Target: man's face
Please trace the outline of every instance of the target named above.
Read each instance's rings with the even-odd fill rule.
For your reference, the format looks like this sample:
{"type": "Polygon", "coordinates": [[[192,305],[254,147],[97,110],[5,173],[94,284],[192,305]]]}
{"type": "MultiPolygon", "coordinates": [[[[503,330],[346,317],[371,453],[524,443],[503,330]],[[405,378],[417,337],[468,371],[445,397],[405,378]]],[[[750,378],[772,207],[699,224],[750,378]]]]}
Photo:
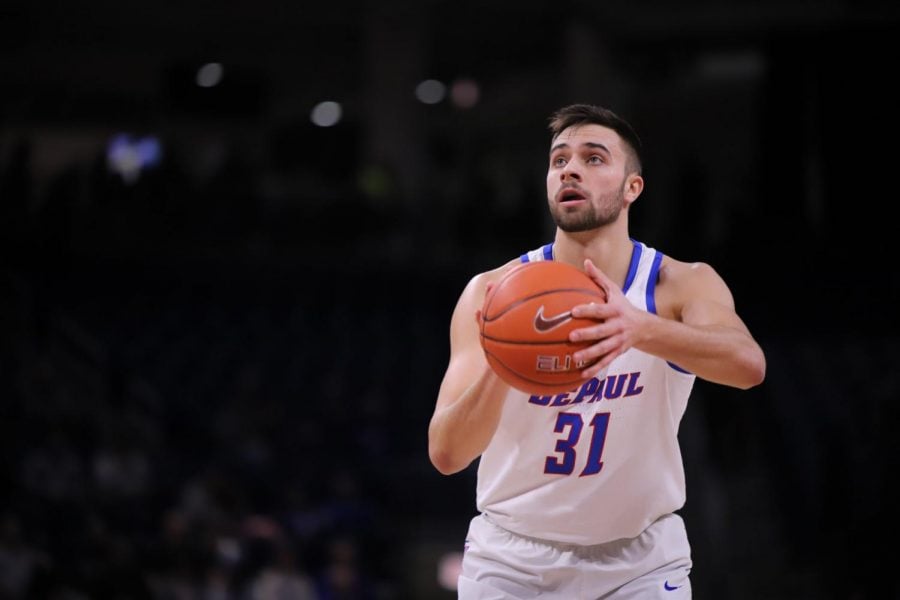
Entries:
{"type": "Polygon", "coordinates": [[[550,212],[558,227],[567,233],[592,230],[615,222],[625,205],[625,188],[627,155],[622,141],[615,131],[599,125],[587,124],[566,129],[552,142],[547,175],[547,190],[550,212]]]}

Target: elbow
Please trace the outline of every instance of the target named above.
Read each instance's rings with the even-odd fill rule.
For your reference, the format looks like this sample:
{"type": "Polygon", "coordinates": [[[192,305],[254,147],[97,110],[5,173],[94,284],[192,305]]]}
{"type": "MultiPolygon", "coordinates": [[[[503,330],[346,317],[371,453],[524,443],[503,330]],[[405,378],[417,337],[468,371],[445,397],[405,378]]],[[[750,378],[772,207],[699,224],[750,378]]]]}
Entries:
{"type": "Polygon", "coordinates": [[[766,361],[761,349],[752,356],[749,357],[745,368],[744,379],[740,388],[746,390],[762,384],[765,379],[766,371],[766,361]]]}
{"type": "Polygon", "coordinates": [[[440,421],[433,418],[428,431],[428,450],[429,460],[436,470],[443,475],[452,475],[461,471],[469,465],[471,460],[467,461],[460,453],[458,446],[448,439],[443,427],[440,425],[440,421]]]}
{"type": "Polygon", "coordinates": [[[429,459],[436,470],[443,475],[452,475],[461,471],[466,468],[468,464],[454,457],[451,453],[444,449],[435,448],[434,445],[429,445],[429,459]]]}

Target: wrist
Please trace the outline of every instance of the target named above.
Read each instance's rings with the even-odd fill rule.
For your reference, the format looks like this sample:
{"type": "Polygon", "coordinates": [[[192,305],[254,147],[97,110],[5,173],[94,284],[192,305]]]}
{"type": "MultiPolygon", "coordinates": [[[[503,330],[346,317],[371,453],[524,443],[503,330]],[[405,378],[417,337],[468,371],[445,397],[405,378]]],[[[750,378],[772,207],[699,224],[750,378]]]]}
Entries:
{"type": "Polygon", "coordinates": [[[635,340],[633,345],[639,347],[652,342],[655,337],[657,327],[661,317],[653,313],[646,311],[636,311],[637,316],[636,320],[635,335],[635,340]]]}

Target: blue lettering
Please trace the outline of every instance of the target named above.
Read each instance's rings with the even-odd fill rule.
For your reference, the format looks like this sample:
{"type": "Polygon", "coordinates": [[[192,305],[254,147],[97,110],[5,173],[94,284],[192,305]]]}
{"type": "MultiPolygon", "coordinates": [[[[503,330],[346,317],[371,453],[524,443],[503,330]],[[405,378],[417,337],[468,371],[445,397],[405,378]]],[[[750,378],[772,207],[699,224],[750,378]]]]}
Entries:
{"type": "Polygon", "coordinates": [[[597,389],[593,396],[592,396],[588,402],[591,403],[596,402],[602,400],[604,387],[608,380],[608,378],[605,378],[598,381],[597,389]]]}
{"type": "Polygon", "coordinates": [[[604,398],[608,399],[615,399],[621,396],[624,386],[626,375],[616,375],[611,377],[610,377],[605,388],[604,398]]]}
{"type": "Polygon", "coordinates": [[[528,402],[535,404],[544,406],[548,405],[553,396],[545,396],[531,395],[528,402]]]}
{"type": "Polygon", "coordinates": [[[643,390],[643,386],[638,386],[637,382],[641,372],[634,372],[629,374],[629,377],[627,389],[625,393],[626,397],[635,395],[640,394],[643,390]]]}
{"type": "Polygon", "coordinates": [[[555,395],[530,395],[528,402],[535,405],[549,407],[558,407],[583,403],[591,403],[627,397],[632,397],[642,394],[645,386],[640,384],[641,371],[622,374],[608,375],[604,378],[592,377],[575,390],[555,395]]]}
{"type": "Polygon", "coordinates": [[[555,397],[551,405],[552,406],[561,406],[569,404],[571,402],[568,398],[570,392],[566,392],[558,395],[555,397]]]}
{"type": "Polygon", "coordinates": [[[572,400],[571,404],[581,403],[585,397],[595,393],[600,382],[595,376],[581,386],[576,397],[572,400]]]}

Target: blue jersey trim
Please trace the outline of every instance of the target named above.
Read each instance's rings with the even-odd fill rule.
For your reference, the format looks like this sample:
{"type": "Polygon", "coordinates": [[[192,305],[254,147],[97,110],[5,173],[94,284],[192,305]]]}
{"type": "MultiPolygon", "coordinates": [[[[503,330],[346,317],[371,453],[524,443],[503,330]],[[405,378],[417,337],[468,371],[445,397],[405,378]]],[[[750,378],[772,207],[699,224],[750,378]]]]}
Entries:
{"type": "MultiPolygon", "coordinates": [[[[646,290],[646,301],[649,312],[657,315],[657,310],[655,302],[655,288],[658,278],[659,269],[663,258],[663,253],[657,251],[650,269],[649,278],[646,290]]],[[[692,373],[667,360],[667,364],[676,371],[686,374],[692,374],[692,373]]]]}
{"type": "Polygon", "coordinates": [[[659,269],[664,255],[661,252],[657,251],[654,257],[650,270],[646,287],[646,303],[648,311],[653,314],[657,314],[657,310],[655,302],[655,288],[658,278],[659,269]]]}
{"type": "MultiPolygon", "coordinates": [[[[549,261],[553,260],[553,243],[544,245],[541,249],[543,259],[549,261]]],[[[529,253],[527,252],[520,256],[520,262],[525,263],[530,262],[529,253]]]]}
{"type": "Polygon", "coordinates": [[[639,265],[642,252],[642,248],[641,244],[634,240],[631,240],[633,244],[633,251],[627,275],[622,289],[623,293],[627,293],[628,290],[633,283],[639,265]]]}
{"type": "Polygon", "coordinates": [[[679,372],[685,374],[692,375],[694,374],[686,370],[671,362],[667,361],[667,364],[673,369],[679,372]]]}

